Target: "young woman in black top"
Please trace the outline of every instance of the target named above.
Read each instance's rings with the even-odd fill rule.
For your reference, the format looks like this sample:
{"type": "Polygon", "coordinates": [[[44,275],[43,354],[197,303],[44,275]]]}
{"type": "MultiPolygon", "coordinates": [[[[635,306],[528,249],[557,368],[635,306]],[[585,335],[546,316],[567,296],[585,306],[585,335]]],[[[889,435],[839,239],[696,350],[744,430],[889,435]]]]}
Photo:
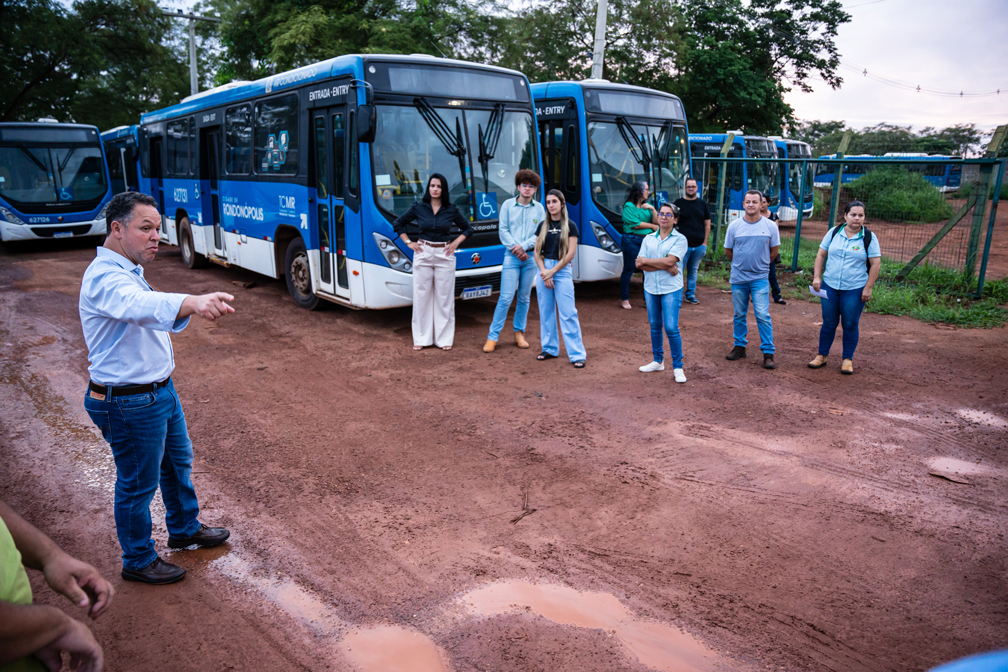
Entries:
{"type": "Polygon", "coordinates": [[[586,353],[583,345],[580,326],[574,300],[574,286],[570,264],[576,252],[579,233],[577,225],[569,219],[563,194],[558,189],[549,190],[545,203],[548,217],[538,227],[534,250],[535,260],[540,270],[536,283],[537,296],[539,308],[542,351],[536,358],[541,361],[557,357],[559,353],[559,341],[557,319],[557,311],[560,317],[559,329],[563,334],[564,344],[568,355],[575,368],[584,368],[586,353]]]}
{"type": "Polygon", "coordinates": [[[472,233],[471,225],[449,199],[447,179],[442,175],[435,173],[429,178],[422,202],[414,203],[409,210],[393,222],[393,228],[403,242],[414,251],[413,266],[413,302],[412,327],[414,350],[436,344],[444,350],[450,350],[453,344],[455,323],[454,307],[455,271],[456,262],[454,254],[459,245],[472,233]],[[412,241],[406,232],[407,225],[415,221],[419,229],[417,242],[412,241]],[[453,224],[459,229],[458,235],[451,232],[453,224]]]}

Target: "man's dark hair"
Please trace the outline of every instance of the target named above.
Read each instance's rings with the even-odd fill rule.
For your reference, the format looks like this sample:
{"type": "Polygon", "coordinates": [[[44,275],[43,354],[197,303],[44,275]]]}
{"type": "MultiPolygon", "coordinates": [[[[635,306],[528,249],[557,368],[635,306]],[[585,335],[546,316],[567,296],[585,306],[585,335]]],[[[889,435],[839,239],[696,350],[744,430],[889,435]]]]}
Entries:
{"type": "Polygon", "coordinates": [[[753,189],[754,190],[749,190],[744,193],[743,199],[743,201],[746,196],[753,194],[759,196],[761,201],[764,197],[763,193],[761,191],[753,189]]]}
{"type": "Polygon", "coordinates": [[[698,185],[698,181],[695,177],[689,176],[691,177],[686,177],[684,181],[684,187],[689,181],[693,181],[693,182],[698,185]]]}
{"type": "Polygon", "coordinates": [[[124,227],[128,225],[132,219],[137,205],[148,205],[157,209],[157,201],[149,195],[138,192],[123,192],[114,196],[109,203],[106,212],[107,231],[111,231],[111,223],[118,220],[124,227]]]}
{"type": "Polygon", "coordinates": [[[515,187],[519,186],[522,184],[531,184],[537,189],[541,183],[541,177],[534,171],[529,169],[521,169],[515,173],[515,187]]]}

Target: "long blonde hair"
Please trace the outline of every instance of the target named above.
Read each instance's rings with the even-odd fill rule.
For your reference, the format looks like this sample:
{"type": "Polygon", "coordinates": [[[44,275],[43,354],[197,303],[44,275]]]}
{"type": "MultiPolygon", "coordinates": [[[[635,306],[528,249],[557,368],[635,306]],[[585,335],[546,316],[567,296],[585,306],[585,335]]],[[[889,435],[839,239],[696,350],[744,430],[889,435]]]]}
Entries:
{"type": "MultiPolygon", "coordinates": [[[[569,218],[563,193],[556,189],[552,189],[547,193],[547,197],[552,196],[557,197],[561,204],[561,221],[559,248],[559,259],[562,260],[567,254],[569,242],[569,218]]],[[[552,217],[547,208],[547,213],[546,220],[536,239],[535,246],[535,252],[538,256],[542,256],[542,250],[552,217]]]]}

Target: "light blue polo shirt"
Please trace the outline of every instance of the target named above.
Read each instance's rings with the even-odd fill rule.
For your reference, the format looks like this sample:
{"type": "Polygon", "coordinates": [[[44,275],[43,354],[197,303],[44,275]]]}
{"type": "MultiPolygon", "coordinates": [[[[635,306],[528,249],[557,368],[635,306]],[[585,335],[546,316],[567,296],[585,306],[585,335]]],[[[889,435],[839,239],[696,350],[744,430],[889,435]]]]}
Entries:
{"type": "Polygon", "coordinates": [[[688,241],[684,235],[673,229],[667,237],[662,240],[660,230],[645,236],[641,243],[639,257],[650,259],[656,259],[674,255],[678,260],[678,273],[674,275],[667,271],[644,271],[644,288],[650,295],[663,295],[682,290],[683,286],[684,258],[688,251],[688,241]]]}
{"type": "Polygon", "coordinates": [[[739,284],[768,279],[770,260],[770,248],[780,246],[779,229],[775,223],[762,216],[758,222],[748,222],[743,217],[735,220],[729,224],[726,233],[724,248],[733,250],[730,277],[730,284],[739,284]]]}
{"type": "Polygon", "coordinates": [[[863,288],[868,282],[867,259],[881,257],[878,239],[874,232],[868,250],[864,250],[864,228],[863,226],[856,237],[848,238],[843,228],[831,238],[834,229],[829,229],[820,245],[820,249],[826,250],[828,254],[823,273],[823,282],[830,287],[842,291],[863,288]]]}

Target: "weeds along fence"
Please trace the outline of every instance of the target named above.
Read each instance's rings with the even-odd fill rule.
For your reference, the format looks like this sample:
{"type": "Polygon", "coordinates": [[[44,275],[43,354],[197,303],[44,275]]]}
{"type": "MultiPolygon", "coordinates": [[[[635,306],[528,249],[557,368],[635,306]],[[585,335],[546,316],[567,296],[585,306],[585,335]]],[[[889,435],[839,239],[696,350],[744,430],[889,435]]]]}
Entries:
{"type": "Polygon", "coordinates": [[[777,175],[768,185],[760,185],[769,194],[772,207],[779,205],[782,263],[793,271],[812,268],[818,247],[829,228],[844,222],[844,206],[855,199],[865,203],[866,225],[879,240],[884,261],[902,266],[897,277],[905,277],[920,264],[961,271],[970,283],[975,277],[977,297],[982,291],[1001,192],[1008,191],[1004,183],[1005,161],[991,158],[973,159],[933,159],[864,158],[817,160],[724,158],[703,158],[705,175],[720,171],[730,179],[718,179],[714,189],[705,189],[713,217],[709,256],[716,262],[724,259],[722,245],[727,224],[741,214],[741,193],[754,186],[751,180],[731,180],[730,175],[777,175]],[[979,180],[962,183],[958,178],[970,164],[979,167],[979,180]],[[811,202],[793,197],[792,192],[811,195],[811,202]],[[753,171],[753,164],[770,164],[753,171]],[[802,201],[805,207],[792,207],[802,201]]]}

